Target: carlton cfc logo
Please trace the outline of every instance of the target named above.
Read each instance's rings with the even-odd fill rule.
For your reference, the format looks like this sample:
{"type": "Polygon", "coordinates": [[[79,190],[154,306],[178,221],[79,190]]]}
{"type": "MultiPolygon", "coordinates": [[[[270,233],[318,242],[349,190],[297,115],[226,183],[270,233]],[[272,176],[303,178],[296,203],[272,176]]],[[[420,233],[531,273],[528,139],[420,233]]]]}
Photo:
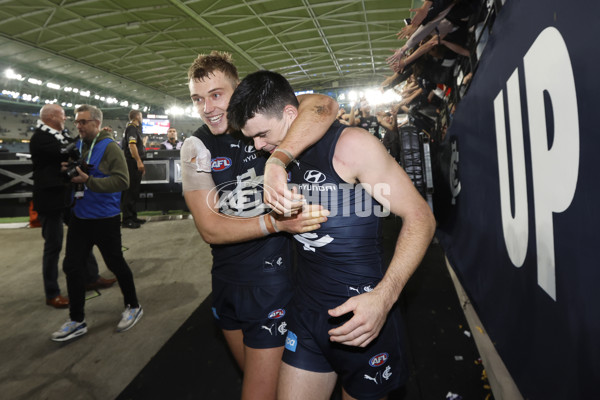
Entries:
{"type": "Polygon", "coordinates": [[[304,177],[305,181],[309,182],[310,183],[317,184],[323,182],[326,178],[325,174],[319,171],[313,170],[309,170],[305,172],[304,177]]]}
{"type": "Polygon", "coordinates": [[[285,314],[285,310],[283,309],[276,309],[278,310],[271,311],[268,316],[269,319],[278,319],[282,318],[285,314]]]}
{"type": "Polygon", "coordinates": [[[225,170],[229,168],[232,164],[232,162],[230,158],[226,157],[216,157],[218,158],[213,158],[211,161],[211,165],[212,171],[216,171],[216,172],[225,170]]]}
{"type": "Polygon", "coordinates": [[[389,357],[388,353],[381,353],[376,355],[369,360],[369,365],[373,367],[377,367],[381,366],[385,364],[389,357]]]}

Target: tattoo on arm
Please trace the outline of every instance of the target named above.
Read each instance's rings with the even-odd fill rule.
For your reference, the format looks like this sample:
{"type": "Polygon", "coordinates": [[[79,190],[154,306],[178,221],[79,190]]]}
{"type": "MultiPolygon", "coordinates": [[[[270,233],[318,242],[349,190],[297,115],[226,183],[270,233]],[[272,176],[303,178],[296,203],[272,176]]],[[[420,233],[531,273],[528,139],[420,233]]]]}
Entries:
{"type": "Polygon", "coordinates": [[[323,115],[328,113],[327,108],[328,107],[322,106],[316,106],[315,109],[316,114],[319,115],[323,115]]]}

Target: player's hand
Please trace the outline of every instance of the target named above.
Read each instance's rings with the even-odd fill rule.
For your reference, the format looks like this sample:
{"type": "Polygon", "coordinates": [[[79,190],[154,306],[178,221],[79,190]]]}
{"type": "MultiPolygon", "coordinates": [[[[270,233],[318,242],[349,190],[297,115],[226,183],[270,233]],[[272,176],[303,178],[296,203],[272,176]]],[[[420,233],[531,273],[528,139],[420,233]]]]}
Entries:
{"type": "Polygon", "coordinates": [[[302,210],[302,211],[291,216],[284,216],[275,214],[274,216],[278,230],[294,234],[309,232],[320,228],[321,224],[327,221],[327,217],[330,213],[327,209],[323,209],[322,205],[306,205],[302,210]]]}
{"type": "Polygon", "coordinates": [[[143,175],[144,173],[145,175],[145,166],[142,161],[138,161],[137,164],[138,171],[143,175]]]}
{"type": "Polygon", "coordinates": [[[353,317],[342,325],[336,328],[329,330],[330,341],[352,346],[365,347],[375,339],[379,334],[386,320],[390,307],[387,306],[387,301],[381,298],[380,292],[372,291],[349,298],[346,302],[339,306],[328,311],[329,315],[333,317],[338,317],[353,311],[353,317]]]}
{"type": "Polygon", "coordinates": [[[265,164],[264,181],[264,202],[268,205],[278,214],[289,216],[299,212],[304,204],[302,200],[304,197],[296,192],[288,189],[287,184],[287,170],[280,165],[272,163],[265,164]]]}

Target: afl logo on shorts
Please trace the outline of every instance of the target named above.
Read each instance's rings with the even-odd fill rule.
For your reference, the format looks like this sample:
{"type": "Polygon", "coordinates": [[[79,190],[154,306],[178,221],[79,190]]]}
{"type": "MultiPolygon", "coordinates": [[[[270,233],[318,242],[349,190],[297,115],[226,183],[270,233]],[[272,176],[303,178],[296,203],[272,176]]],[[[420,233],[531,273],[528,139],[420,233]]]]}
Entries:
{"type": "Polygon", "coordinates": [[[378,367],[384,365],[389,357],[388,353],[384,352],[376,355],[369,360],[369,365],[373,367],[378,367]]]}
{"type": "Polygon", "coordinates": [[[218,158],[213,158],[211,161],[211,165],[212,171],[218,172],[221,171],[228,169],[232,164],[232,162],[230,158],[226,157],[216,157],[218,158]]]}
{"type": "Polygon", "coordinates": [[[317,184],[323,182],[326,178],[325,174],[319,171],[313,170],[309,170],[305,172],[304,177],[305,181],[309,182],[310,183],[317,184]]]}
{"type": "Polygon", "coordinates": [[[269,319],[278,319],[282,318],[285,314],[285,310],[283,309],[276,309],[278,310],[271,311],[268,316],[269,319]]]}

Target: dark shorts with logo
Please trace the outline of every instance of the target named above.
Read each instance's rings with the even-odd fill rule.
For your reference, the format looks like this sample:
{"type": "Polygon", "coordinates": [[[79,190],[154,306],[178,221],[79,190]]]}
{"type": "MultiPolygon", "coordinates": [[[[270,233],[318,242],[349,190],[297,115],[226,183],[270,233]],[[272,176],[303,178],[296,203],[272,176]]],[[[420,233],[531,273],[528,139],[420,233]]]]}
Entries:
{"type": "Polygon", "coordinates": [[[355,347],[330,342],[328,331],[346,322],[350,317],[331,318],[325,310],[320,312],[304,309],[293,303],[289,305],[288,331],[283,358],[284,362],[296,368],[316,372],[337,372],[343,387],[351,396],[362,400],[379,399],[405,383],[408,376],[404,348],[404,331],[399,311],[394,307],[390,313],[387,321],[378,337],[365,348],[355,347]]]}
{"type": "Polygon", "coordinates": [[[241,329],[243,333],[243,341],[246,346],[259,349],[279,347],[284,345],[287,332],[287,306],[293,294],[293,289],[291,283],[262,286],[233,284],[213,276],[212,283],[213,290],[212,295],[212,309],[217,325],[224,330],[236,330],[241,329]]]}

